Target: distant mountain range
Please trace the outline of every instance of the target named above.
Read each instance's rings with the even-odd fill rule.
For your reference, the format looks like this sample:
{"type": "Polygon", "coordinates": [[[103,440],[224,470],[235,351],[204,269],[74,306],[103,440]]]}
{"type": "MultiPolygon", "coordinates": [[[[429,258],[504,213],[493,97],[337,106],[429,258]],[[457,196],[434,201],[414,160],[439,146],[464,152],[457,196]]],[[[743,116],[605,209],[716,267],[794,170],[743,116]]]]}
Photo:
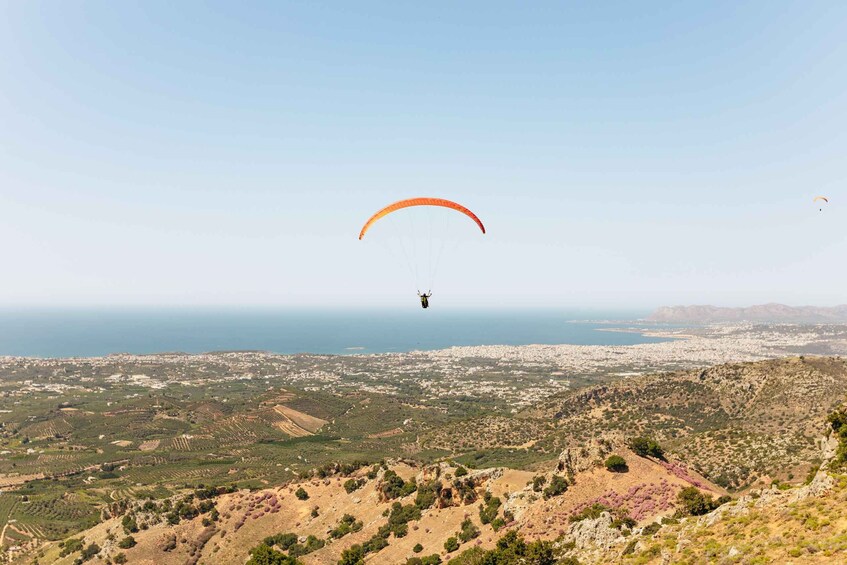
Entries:
{"type": "Polygon", "coordinates": [[[794,307],[776,303],[735,308],[706,305],[679,306],[659,307],[646,319],[650,321],[663,322],[695,322],[699,323],[744,321],[763,322],[820,323],[847,323],[847,305],[828,307],[804,306],[794,307]]]}

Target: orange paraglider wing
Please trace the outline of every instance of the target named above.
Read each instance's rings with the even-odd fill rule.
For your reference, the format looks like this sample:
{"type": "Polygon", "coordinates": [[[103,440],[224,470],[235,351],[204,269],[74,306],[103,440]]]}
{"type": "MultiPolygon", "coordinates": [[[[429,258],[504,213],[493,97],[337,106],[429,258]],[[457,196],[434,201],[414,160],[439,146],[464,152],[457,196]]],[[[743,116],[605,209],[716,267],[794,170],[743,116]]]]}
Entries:
{"type": "Polygon", "coordinates": [[[829,201],[827,197],[821,196],[816,196],[813,201],[816,202],[819,200],[822,200],[828,203],[829,201]]]}
{"type": "Polygon", "coordinates": [[[383,217],[391,213],[404,208],[418,206],[438,206],[453,209],[467,216],[477,224],[484,235],[486,230],[480,219],[469,209],[455,202],[449,200],[437,198],[422,197],[402,200],[389,205],[375,213],[364,225],[359,235],[360,241],[373,224],[383,217]]]}

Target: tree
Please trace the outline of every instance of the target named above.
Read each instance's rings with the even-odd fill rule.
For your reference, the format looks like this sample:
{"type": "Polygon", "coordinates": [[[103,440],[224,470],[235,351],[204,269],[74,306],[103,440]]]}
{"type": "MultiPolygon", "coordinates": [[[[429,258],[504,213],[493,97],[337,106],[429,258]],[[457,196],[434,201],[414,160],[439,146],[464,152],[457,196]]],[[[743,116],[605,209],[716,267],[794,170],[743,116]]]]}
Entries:
{"type": "Polygon", "coordinates": [[[419,485],[415,501],[415,506],[422,510],[430,508],[436,501],[442,489],[442,485],[440,481],[434,480],[419,485]]]}
{"type": "Polygon", "coordinates": [[[340,560],[338,561],[338,565],[362,565],[364,562],[364,558],[366,554],[364,548],[360,545],[356,544],[347,549],[342,552],[340,560]]]}
{"type": "Polygon", "coordinates": [[[661,460],[665,460],[664,452],[660,445],[652,438],[644,437],[637,437],[630,440],[629,445],[630,449],[638,455],[642,457],[651,456],[661,460]]]}
{"type": "Polygon", "coordinates": [[[419,553],[423,551],[423,546],[419,543],[417,543],[413,548],[413,552],[415,553],[419,553]]]}
{"type": "Polygon", "coordinates": [[[567,491],[568,485],[567,480],[563,477],[559,475],[554,475],[551,479],[549,486],[544,489],[543,492],[544,498],[547,499],[560,495],[567,491]]]}
{"type": "Polygon", "coordinates": [[[90,559],[99,554],[101,550],[100,546],[93,542],[83,549],[82,554],[82,560],[86,561],[90,559]]]}
{"type": "Polygon", "coordinates": [[[294,558],[288,556],[272,548],[265,544],[261,544],[250,551],[251,557],[245,565],[298,565],[298,561],[294,558]]]}
{"type": "Polygon", "coordinates": [[[628,468],[627,464],[624,458],[618,455],[613,454],[605,460],[605,465],[606,469],[612,472],[626,472],[628,468]]]}
{"type": "Polygon", "coordinates": [[[546,482],[546,477],[542,475],[538,475],[533,478],[533,483],[532,488],[534,492],[541,492],[546,482]]]}
{"type": "Polygon", "coordinates": [[[459,549],[459,544],[457,538],[451,536],[445,541],[444,546],[445,549],[448,553],[453,552],[459,549]]]}
{"type": "Polygon", "coordinates": [[[349,494],[360,488],[365,484],[365,479],[358,479],[350,478],[343,484],[345,491],[349,494]]]}
{"type": "Polygon", "coordinates": [[[467,517],[462,523],[460,527],[461,529],[457,537],[463,542],[467,542],[479,536],[480,532],[479,528],[467,517]]]}
{"type": "Polygon", "coordinates": [[[137,543],[133,536],[127,536],[118,543],[118,547],[122,549],[128,549],[134,547],[137,543]]]}
{"type": "Polygon", "coordinates": [[[122,522],[122,526],[126,534],[137,533],[138,529],[137,523],[133,515],[128,514],[123,517],[122,522]]]}
{"type": "Polygon", "coordinates": [[[300,500],[306,500],[310,497],[309,496],[306,490],[301,486],[295,492],[295,496],[300,500]]]}
{"type": "Polygon", "coordinates": [[[455,474],[454,472],[455,477],[460,477],[464,476],[468,474],[468,472],[466,468],[460,465],[456,469],[455,474]]]}
{"type": "Polygon", "coordinates": [[[122,552],[120,552],[113,556],[112,559],[113,563],[120,565],[127,563],[127,559],[126,555],[122,552]]]}
{"type": "Polygon", "coordinates": [[[720,506],[713,500],[711,495],[704,495],[695,487],[685,487],[678,493],[677,500],[680,506],[680,512],[684,514],[692,515],[696,516],[705,514],[720,506]]]}

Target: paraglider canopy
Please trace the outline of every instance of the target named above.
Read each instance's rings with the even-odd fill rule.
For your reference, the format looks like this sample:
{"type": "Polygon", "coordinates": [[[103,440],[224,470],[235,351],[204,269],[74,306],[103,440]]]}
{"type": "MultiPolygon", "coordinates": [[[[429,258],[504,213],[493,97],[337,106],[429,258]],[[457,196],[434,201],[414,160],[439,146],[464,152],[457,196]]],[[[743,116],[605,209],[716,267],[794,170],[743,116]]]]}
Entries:
{"type": "MultiPolygon", "coordinates": [[[[816,202],[822,201],[826,203],[829,203],[829,199],[827,197],[823,196],[816,196],[813,200],[813,202],[818,203],[816,202]]],[[[820,208],[819,211],[822,211],[822,208],[820,208]]]]}
{"type": "Polygon", "coordinates": [[[398,201],[376,212],[364,225],[359,235],[360,241],[373,224],[381,218],[400,209],[417,206],[438,206],[453,209],[467,216],[475,222],[479,227],[483,234],[485,233],[485,227],[479,218],[471,211],[467,208],[455,202],[439,198],[422,197],[398,201]]]}

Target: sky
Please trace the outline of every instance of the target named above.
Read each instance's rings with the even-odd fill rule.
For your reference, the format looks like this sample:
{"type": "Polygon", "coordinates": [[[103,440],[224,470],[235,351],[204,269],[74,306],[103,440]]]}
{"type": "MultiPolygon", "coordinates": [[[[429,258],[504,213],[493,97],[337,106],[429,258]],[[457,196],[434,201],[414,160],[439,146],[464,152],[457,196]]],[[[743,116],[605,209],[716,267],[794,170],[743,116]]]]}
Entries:
{"type": "Polygon", "coordinates": [[[363,242],[356,239],[362,224],[376,209],[401,198],[436,195],[460,202],[477,212],[489,231],[483,236],[451,216],[461,244],[444,252],[432,303],[445,306],[642,308],[673,304],[745,305],[774,301],[795,304],[847,304],[847,2],[827,2],[232,2],[33,2],[0,3],[0,306],[400,306],[417,300],[407,267],[382,245],[393,235],[377,225],[363,242]],[[821,213],[811,199],[820,193],[832,199],[821,213]]]}

